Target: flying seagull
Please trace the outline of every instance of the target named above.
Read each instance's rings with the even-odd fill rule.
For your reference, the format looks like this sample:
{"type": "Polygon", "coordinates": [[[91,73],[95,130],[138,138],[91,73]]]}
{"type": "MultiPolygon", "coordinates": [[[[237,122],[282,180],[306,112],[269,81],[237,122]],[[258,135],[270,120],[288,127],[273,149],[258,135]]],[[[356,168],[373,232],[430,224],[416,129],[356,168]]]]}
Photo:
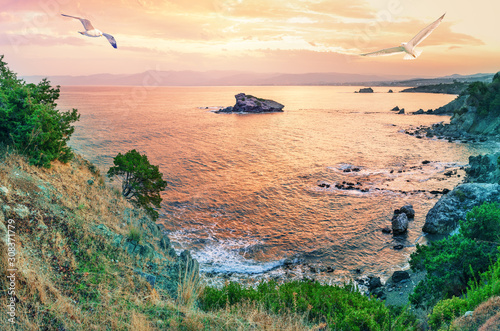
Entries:
{"type": "Polygon", "coordinates": [[[371,56],[369,57],[378,56],[383,56],[390,55],[398,53],[406,53],[404,58],[405,60],[412,59],[416,59],[423,51],[415,48],[419,44],[432,33],[434,29],[436,29],[443,19],[446,13],[439,18],[434,22],[422,30],[416,35],[407,43],[402,43],[401,46],[384,49],[374,52],[363,54],[360,56],[371,56]]]}
{"type": "Polygon", "coordinates": [[[104,33],[99,30],[94,28],[90,21],[86,19],[68,15],[62,14],[61,15],[63,16],[72,18],[80,20],[80,21],[83,25],[85,29],[85,31],[83,32],[79,31],[80,34],[91,37],[97,37],[104,36],[114,48],[117,48],[117,44],[116,41],[112,35],[104,33]]]}

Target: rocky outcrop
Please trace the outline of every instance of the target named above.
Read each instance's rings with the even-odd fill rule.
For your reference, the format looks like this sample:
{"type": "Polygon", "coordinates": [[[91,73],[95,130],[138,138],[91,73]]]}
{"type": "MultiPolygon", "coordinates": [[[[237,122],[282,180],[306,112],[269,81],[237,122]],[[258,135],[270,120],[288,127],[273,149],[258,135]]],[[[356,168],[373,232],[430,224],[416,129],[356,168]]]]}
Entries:
{"type": "Polygon", "coordinates": [[[475,183],[500,183],[500,153],[491,154],[474,156],[469,156],[469,167],[465,169],[467,174],[466,178],[466,182],[475,183]]]}
{"type": "Polygon", "coordinates": [[[432,111],[432,114],[447,115],[452,115],[457,111],[461,109],[466,106],[467,98],[467,96],[459,96],[454,100],[447,104],[432,111]]]}
{"type": "Polygon", "coordinates": [[[236,104],[232,107],[223,108],[217,112],[220,113],[260,113],[279,112],[283,112],[283,109],[285,106],[275,101],[267,99],[258,98],[251,95],[246,95],[244,92],[239,94],[235,95],[236,100],[236,104]]]}
{"type": "Polygon", "coordinates": [[[458,226],[460,220],[465,220],[466,215],[473,207],[478,206],[485,202],[500,201],[500,185],[488,183],[467,183],[458,186],[448,194],[442,196],[440,200],[435,205],[428,213],[422,230],[427,233],[434,234],[447,234],[455,230],[458,226]]]}
{"type": "Polygon", "coordinates": [[[197,261],[191,257],[189,251],[184,251],[178,256],[173,248],[167,235],[162,233],[161,227],[152,221],[146,216],[141,217],[137,210],[133,209],[126,209],[123,218],[126,222],[128,226],[140,229],[143,237],[139,242],[125,236],[116,233],[112,231],[104,224],[100,224],[93,227],[95,231],[110,241],[113,246],[120,248],[125,252],[134,257],[137,262],[137,267],[134,268],[134,272],[142,277],[154,288],[167,291],[172,297],[176,298],[179,285],[183,280],[192,277],[198,277],[199,273],[199,266],[197,261]]]}

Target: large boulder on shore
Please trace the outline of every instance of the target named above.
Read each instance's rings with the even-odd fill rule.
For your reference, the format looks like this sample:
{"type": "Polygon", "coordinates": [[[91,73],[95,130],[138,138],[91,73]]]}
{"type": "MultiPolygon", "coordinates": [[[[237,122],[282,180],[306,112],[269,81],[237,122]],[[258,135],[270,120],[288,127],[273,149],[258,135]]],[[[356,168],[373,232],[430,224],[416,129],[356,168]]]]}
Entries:
{"type": "Polygon", "coordinates": [[[235,112],[256,113],[279,112],[283,112],[284,105],[272,100],[259,98],[255,97],[251,95],[247,95],[244,93],[240,93],[235,96],[236,100],[236,104],[232,107],[228,107],[220,110],[219,112],[235,112]]]}
{"type": "Polygon", "coordinates": [[[500,201],[500,185],[488,183],[468,183],[457,186],[454,190],[447,194],[442,196],[441,198],[427,214],[425,223],[422,230],[427,233],[434,234],[448,234],[457,228],[460,220],[465,220],[467,212],[471,210],[473,207],[478,206],[485,202],[500,201]]]}

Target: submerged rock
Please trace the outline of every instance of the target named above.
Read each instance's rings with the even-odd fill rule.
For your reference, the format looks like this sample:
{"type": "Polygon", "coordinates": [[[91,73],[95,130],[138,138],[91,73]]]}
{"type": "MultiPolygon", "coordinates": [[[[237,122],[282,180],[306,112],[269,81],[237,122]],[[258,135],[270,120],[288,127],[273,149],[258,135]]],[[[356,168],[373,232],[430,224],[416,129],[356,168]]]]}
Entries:
{"type": "Polygon", "coordinates": [[[220,113],[231,113],[235,112],[254,113],[283,112],[285,106],[275,101],[267,99],[258,98],[251,95],[247,95],[244,93],[240,93],[235,96],[236,100],[236,104],[232,107],[223,108],[217,112],[220,113]]]}

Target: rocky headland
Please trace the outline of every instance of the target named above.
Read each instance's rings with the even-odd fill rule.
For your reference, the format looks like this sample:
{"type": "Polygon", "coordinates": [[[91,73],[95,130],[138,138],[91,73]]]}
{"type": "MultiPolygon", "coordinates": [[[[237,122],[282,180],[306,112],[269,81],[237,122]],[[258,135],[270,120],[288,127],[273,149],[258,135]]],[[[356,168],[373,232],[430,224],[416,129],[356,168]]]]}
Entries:
{"type": "Polygon", "coordinates": [[[236,101],[235,105],[218,110],[217,113],[261,113],[282,112],[285,106],[275,101],[267,99],[258,98],[251,95],[247,95],[244,93],[240,93],[235,95],[236,101]]]}
{"type": "MultiPolygon", "coordinates": [[[[489,140],[497,140],[500,136],[500,96],[497,91],[500,86],[500,74],[496,74],[491,84],[479,83],[471,83],[464,93],[448,104],[435,110],[436,114],[453,114],[449,124],[439,123],[435,124],[430,127],[421,127],[410,133],[420,138],[427,137],[435,137],[451,141],[472,142],[483,142],[489,140]]],[[[450,192],[444,195],[428,213],[423,228],[424,232],[434,234],[448,234],[457,229],[460,220],[464,220],[467,213],[474,207],[486,202],[500,201],[500,153],[488,155],[470,156],[469,161],[469,166],[466,170],[467,175],[463,184],[459,185],[450,192]]]]}
{"type": "Polygon", "coordinates": [[[399,92],[403,93],[426,93],[449,94],[460,94],[466,90],[469,84],[465,82],[456,82],[452,83],[445,83],[430,85],[423,85],[410,88],[404,89],[399,92]]]}

